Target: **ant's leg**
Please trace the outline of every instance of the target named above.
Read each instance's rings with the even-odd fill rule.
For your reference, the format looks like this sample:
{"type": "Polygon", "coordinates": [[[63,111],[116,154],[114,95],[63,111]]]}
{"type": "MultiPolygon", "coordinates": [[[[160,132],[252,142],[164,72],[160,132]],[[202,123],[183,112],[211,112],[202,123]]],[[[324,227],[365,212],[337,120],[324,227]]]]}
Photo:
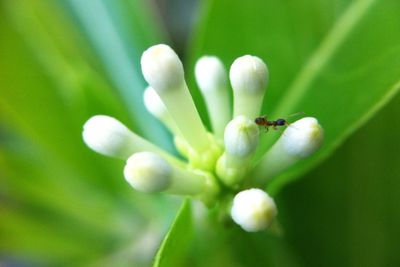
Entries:
{"type": "Polygon", "coordinates": [[[269,130],[269,127],[265,126],[266,134],[269,130]]]}
{"type": "Polygon", "coordinates": [[[275,130],[279,130],[278,129],[276,126],[273,126],[274,131],[275,130]]]}

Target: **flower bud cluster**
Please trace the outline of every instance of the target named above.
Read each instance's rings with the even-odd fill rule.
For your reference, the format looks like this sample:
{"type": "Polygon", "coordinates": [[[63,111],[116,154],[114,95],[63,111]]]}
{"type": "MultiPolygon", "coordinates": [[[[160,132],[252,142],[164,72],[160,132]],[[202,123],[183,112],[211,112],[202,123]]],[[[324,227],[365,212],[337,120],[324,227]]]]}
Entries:
{"type": "Polygon", "coordinates": [[[149,86],[144,92],[144,102],[148,111],[163,123],[173,136],[175,145],[178,151],[185,159],[181,160],[134,133],[116,119],[105,115],[98,115],[91,118],[84,125],[83,136],[84,142],[92,149],[101,154],[126,160],[123,174],[127,182],[138,191],[149,193],[161,192],[198,198],[210,207],[221,201],[229,199],[227,203],[231,203],[230,214],[233,220],[245,230],[250,232],[263,230],[270,226],[277,214],[277,209],[274,201],[265,191],[256,188],[244,190],[252,182],[258,186],[264,186],[268,179],[275,177],[300,160],[313,154],[321,145],[323,138],[323,131],[316,118],[304,118],[287,126],[281,137],[265,154],[257,165],[254,156],[258,147],[260,130],[255,120],[260,113],[269,77],[267,65],[258,57],[247,55],[237,58],[233,63],[229,72],[229,78],[233,96],[233,106],[230,105],[229,96],[228,74],[223,64],[221,60],[214,56],[205,56],[199,59],[195,67],[195,77],[206,104],[211,124],[211,131],[207,130],[202,121],[186,84],[183,65],[174,51],[168,45],[160,44],[151,47],[144,52],[141,59],[141,64],[143,75],[149,86]],[[226,198],[237,193],[234,197],[226,198]]]}

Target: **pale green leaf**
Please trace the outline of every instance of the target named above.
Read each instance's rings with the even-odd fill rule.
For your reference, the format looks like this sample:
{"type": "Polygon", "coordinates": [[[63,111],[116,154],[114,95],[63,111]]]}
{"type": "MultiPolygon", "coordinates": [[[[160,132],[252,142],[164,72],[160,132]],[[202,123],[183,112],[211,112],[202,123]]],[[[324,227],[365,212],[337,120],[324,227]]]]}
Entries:
{"type": "Polygon", "coordinates": [[[189,200],[186,200],[182,205],[175,219],[163,241],[159,249],[155,258],[154,267],[164,267],[181,266],[180,264],[184,261],[185,257],[185,252],[187,250],[192,238],[192,219],[191,204],[189,200]]]}

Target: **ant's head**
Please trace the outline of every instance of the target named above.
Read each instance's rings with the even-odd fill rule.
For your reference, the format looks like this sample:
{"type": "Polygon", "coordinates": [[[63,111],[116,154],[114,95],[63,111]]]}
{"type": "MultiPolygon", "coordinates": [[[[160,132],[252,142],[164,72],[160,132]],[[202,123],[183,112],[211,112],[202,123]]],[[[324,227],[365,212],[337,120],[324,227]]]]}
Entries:
{"type": "Polygon", "coordinates": [[[264,123],[265,119],[264,117],[259,117],[255,119],[255,123],[258,125],[262,125],[264,123]]]}

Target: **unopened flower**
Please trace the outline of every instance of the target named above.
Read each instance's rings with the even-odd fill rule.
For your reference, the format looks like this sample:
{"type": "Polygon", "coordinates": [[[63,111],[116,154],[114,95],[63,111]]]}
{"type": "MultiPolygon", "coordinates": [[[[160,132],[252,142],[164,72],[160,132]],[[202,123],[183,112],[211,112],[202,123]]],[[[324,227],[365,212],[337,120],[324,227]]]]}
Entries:
{"type": "Polygon", "coordinates": [[[258,138],[259,131],[258,126],[253,122],[255,121],[244,116],[239,116],[229,122],[225,129],[224,139],[225,151],[218,161],[216,170],[218,175],[224,184],[231,187],[234,187],[240,183],[244,178],[249,169],[252,157],[256,150],[258,143],[259,136],[258,138]]]}
{"type": "Polygon", "coordinates": [[[225,129],[224,140],[225,145],[225,149],[227,153],[234,156],[238,158],[246,158],[250,156],[254,152],[257,147],[259,130],[257,125],[254,122],[254,120],[244,116],[238,116],[228,123],[225,129]]]}
{"type": "Polygon", "coordinates": [[[289,155],[293,157],[301,158],[305,158],[309,156],[315,152],[321,146],[323,139],[323,130],[316,119],[311,117],[307,117],[299,120],[291,124],[290,127],[287,127],[278,144],[281,143],[283,150],[289,155]]]}
{"type": "Polygon", "coordinates": [[[201,152],[205,151],[208,147],[210,143],[206,130],[202,123],[199,115],[190,94],[184,79],[184,74],[182,64],[175,52],[168,46],[162,44],[151,47],[143,53],[141,60],[142,71],[146,80],[157,93],[167,108],[169,113],[173,118],[178,128],[184,137],[188,142],[196,151],[201,152]]]}
{"type": "Polygon", "coordinates": [[[268,69],[265,63],[260,58],[249,55],[248,55],[237,58],[233,63],[230,69],[230,79],[233,91],[234,99],[234,117],[240,115],[244,115],[251,118],[255,118],[259,115],[261,108],[268,81],[268,69]]]}
{"type": "Polygon", "coordinates": [[[139,191],[146,192],[159,192],[163,191],[168,188],[171,183],[171,178],[173,170],[171,166],[160,156],[154,153],[150,152],[140,152],[134,154],[130,156],[124,169],[124,174],[125,178],[130,185],[139,191]]]}
{"type": "Polygon", "coordinates": [[[315,118],[307,117],[296,121],[288,126],[278,140],[268,152],[263,157],[260,163],[253,174],[255,184],[264,184],[266,180],[270,179],[300,160],[309,156],[319,149],[323,142],[324,134],[322,127],[315,118]]]}
{"type": "Polygon", "coordinates": [[[183,166],[179,166],[174,164],[170,164],[159,155],[152,152],[140,152],[134,154],[128,158],[124,170],[124,175],[127,182],[138,191],[150,193],[155,192],[166,192],[171,194],[199,196],[205,198],[216,193],[217,188],[214,183],[215,181],[214,177],[210,174],[204,173],[200,171],[189,171],[183,166]]]}
{"type": "Polygon", "coordinates": [[[211,123],[213,131],[217,137],[222,138],[226,124],[228,123],[231,118],[231,112],[229,103],[229,99],[227,79],[227,73],[221,60],[214,56],[202,56],[197,62],[195,68],[195,75],[197,83],[204,98],[211,123]]]}
{"type": "Polygon", "coordinates": [[[231,210],[231,216],[233,220],[245,230],[249,232],[254,232],[266,229],[269,225],[270,226],[277,214],[277,209],[274,201],[267,193],[260,189],[253,188],[239,192],[233,199],[233,204],[231,210]]]}
{"type": "Polygon", "coordinates": [[[83,128],[83,140],[90,148],[99,153],[105,155],[125,159],[129,157],[133,153],[144,150],[152,150],[154,149],[159,150],[154,145],[135,134],[119,121],[111,117],[103,115],[96,115],[89,119],[85,124],[83,128]]]}
{"type": "Polygon", "coordinates": [[[158,92],[174,90],[179,88],[183,85],[184,81],[184,72],[182,64],[180,60],[176,54],[169,46],[162,44],[153,46],[144,52],[142,56],[141,61],[142,70],[144,77],[151,87],[152,87],[158,92]]]}
{"type": "MultiPolygon", "coordinates": [[[[84,126],[83,139],[90,148],[101,154],[126,160],[126,164],[123,173],[128,183],[138,191],[151,193],[160,192],[171,194],[188,196],[202,200],[209,207],[220,201],[231,201],[233,194],[250,186],[264,186],[267,180],[275,177],[300,160],[313,154],[321,145],[323,138],[323,129],[314,118],[303,118],[296,122],[280,124],[286,128],[279,140],[267,151],[259,162],[255,162],[254,156],[258,147],[259,127],[254,119],[259,116],[268,81],[268,68],[260,58],[248,55],[240,57],[234,61],[230,69],[229,78],[233,93],[233,105],[229,105],[229,96],[226,70],[221,60],[214,56],[207,56],[200,58],[196,65],[195,71],[196,81],[204,97],[212,126],[212,132],[208,131],[201,120],[184,78],[184,71],[181,61],[173,50],[167,45],[161,44],[150,47],[144,52],[141,59],[142,72],[149,86],[144,93],[144,100],[147,110],[162,122],[173,135],[175,146],[185,159],[181,160],[134,133],[115,118],[99,115],[90,118],[84,126]]],[[[239,192],[234,198],[231,213],[231,218],[246,231],[258,231],[269,227],[277,213],[274,201],[268,194],[260,189],[250,189],[239,192]]]]}

